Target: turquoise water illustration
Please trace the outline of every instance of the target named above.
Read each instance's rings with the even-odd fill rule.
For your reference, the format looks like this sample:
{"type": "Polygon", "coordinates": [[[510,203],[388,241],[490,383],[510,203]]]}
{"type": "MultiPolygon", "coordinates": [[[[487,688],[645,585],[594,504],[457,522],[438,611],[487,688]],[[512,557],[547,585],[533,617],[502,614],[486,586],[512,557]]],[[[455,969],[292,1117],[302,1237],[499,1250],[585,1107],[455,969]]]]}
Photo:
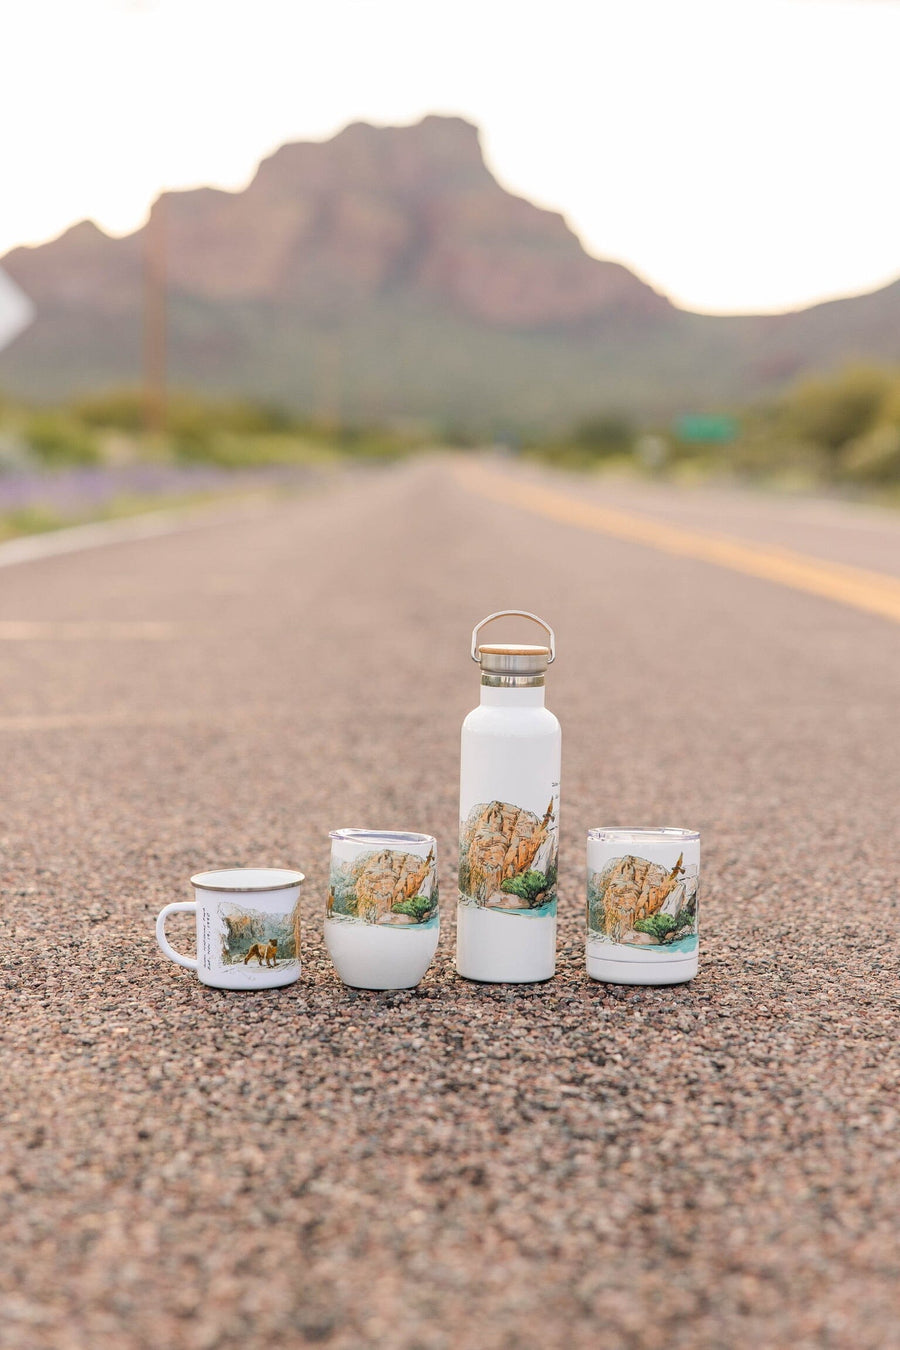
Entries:
{"type": "Polygon", "coordinates": [[[539,918],[557,915],[557,900],[555,896],[544,904],[536,908],[527,908],[505,909],[495,905],[485,906],[470,898],[460,895],[459,903],[475,908],[484,909],[501,915],[532,918],[539,918]]]}
{"type": "Polygon", "coordinates": [[[612,946],[624,946],[636,951],[647,954],[651,960],[654,955],[689,954],[697,950],[699,937],[695,934],[686,936],[678,940],[663,944],[640,944],[624,942],[617,942],[603,934],[592,931],[588,934],[592,941],[599,941],[612,946]]]}
{"type": "MultiPolygon", "coordinates": [[[[439,912],[436,907],[428,918],[414,922],[397,924],[381,922],[376,926],[389,928],[393,932],[420,932],[426,929],[432,929],[439,926],[439,912]]],[[[372,922],[353,914],[345,913],[335,909],[325,915],[329,922],[344,923],[356,925],[364,924],[372,922]]]]}
{"type": "Polygon", "coordinates": [[[698,946],[698,936],[693,934],[667,944],[659,948],[648,947],[644,947],[640,950],[649,952],[658,951],[672,953],[676,952],[681,953],[690,953],[696,951],[698,946]]]}

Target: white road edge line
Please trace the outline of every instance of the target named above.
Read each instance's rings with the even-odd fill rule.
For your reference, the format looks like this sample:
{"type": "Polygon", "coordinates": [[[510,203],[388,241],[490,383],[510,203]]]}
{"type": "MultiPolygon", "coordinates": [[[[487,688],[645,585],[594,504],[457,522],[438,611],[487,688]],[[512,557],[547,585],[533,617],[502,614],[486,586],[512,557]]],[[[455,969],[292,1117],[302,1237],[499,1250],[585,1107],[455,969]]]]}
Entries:
{"type": "Polygon", "coordinates": [[[223,509],[222,504],[180,512],[176,510],[150,511],[119,520],[91,523],[13,539],[0,543],[0,567],[10,566],[106,545],[154,538],[261,514],[271,506],[272,501],[253,501],[223,509]]]}

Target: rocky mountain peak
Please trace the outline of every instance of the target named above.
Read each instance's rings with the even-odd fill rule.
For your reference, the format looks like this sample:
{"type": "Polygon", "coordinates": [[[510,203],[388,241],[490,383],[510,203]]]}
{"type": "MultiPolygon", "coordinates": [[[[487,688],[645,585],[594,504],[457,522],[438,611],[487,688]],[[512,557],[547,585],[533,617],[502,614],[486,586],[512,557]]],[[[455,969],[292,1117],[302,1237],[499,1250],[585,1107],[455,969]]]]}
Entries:
{"type": "MultiPolygon", "coordinates": [[[[360,307],[400,296],[421,308],[439,309],[501,327],[536,328],[582,324],[603,313],[657,314],[669,310],[668,302],[623,267],[589,257],[561,217],[505,192],[485,166],[476,127],[460,117],[429,116],[409,127],[378,127],[354,122],[329,141],[288,143],[265,160],[245,192],[233,193],[205,188],[164,194],[169,292],[203,301],[303,305],[306,313],[343,319],[360,307]]],[[[35,250],[15,250],[6,261],[11,274],[40,306],[70,299],[118,310],[140,302],[141,230],[124,240],[111,240],[85,221],[58,240],[35,250]]]]}

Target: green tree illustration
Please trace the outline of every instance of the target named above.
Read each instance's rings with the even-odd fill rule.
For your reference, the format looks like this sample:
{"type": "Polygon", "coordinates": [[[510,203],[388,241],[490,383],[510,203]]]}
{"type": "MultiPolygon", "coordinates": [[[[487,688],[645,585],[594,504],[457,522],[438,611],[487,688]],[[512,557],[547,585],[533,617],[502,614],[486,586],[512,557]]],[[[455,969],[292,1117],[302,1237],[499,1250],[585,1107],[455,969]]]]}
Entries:
{"type": "Polygon", "coordinates": [[[533,905],[538,895],[548,890],[548,878],[544,873],[531,869],[516,877],[508,878],[501,883],[501,891],[508,894],[512,894],[527,901],[528,905],[533,905]]]}
{"type": "Polygon", "coordinates": [[[649,934],[657,938],[660,943],[667,937],[687,928],[691,928],[693,923],[692,915],[687,910],[681,910],[677,916],[662,913],[658,913],[646,918],[636,920],[634,924],[635,931],[649,934]]]}
{"type": "Polygon", "coordinates": [[[420,894],[412,898],[396,903],[392,907],[392,912],[405,915],[414,918],[417,923],[425,922],[432,914],[436,905],[436,899],[420,894]]]}

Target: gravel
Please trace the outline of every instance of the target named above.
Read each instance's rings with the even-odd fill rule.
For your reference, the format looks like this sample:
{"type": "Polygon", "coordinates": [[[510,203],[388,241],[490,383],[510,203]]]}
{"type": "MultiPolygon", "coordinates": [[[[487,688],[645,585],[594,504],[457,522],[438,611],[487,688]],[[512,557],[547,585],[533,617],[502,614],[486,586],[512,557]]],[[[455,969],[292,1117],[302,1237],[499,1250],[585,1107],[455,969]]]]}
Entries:
{"type": "MultiPolygon", "coordinates": [[[[507,510],[462,492],[440,460],[398,467],[272,507],[267,515],[5,570],[0,620],[165,622],[172,641],[0,641],[3,949],[0,1346],[23,1350],[222,1350],[323,1345],[332,1350],[530,1350],[539,1347],[827,1347],[878,1350],[899,1346],[897,970],[900,770],[896,751],[898,627],[819,599],[507,510]],[[543,986],[475,986],[453,974],[453,894],[459,723],[479,693],[466,645],[473,622],[504,605],[535,609],[556,624],[560,653],[547,687],[564,732],[559,975],[543,986]],[[687,987],[633,989],[589,983],[583,971],[584,833],[592,824],[681,824],[702,830],[701,976],[687,987]],[[438,958],[417,991],[371,995],[342,987],[321,942],[330,827],[426,829],[438,836],[444,924],[438,958]],[[212,991],[164,960],[152,937],[155,915],[197,869],[222,865],[299,866],[306,874],[303,979],[286,990],[249,994],[212,991]]],[[[177,919],[169,935],[189,945],[190,922],[177,919]]]]}

